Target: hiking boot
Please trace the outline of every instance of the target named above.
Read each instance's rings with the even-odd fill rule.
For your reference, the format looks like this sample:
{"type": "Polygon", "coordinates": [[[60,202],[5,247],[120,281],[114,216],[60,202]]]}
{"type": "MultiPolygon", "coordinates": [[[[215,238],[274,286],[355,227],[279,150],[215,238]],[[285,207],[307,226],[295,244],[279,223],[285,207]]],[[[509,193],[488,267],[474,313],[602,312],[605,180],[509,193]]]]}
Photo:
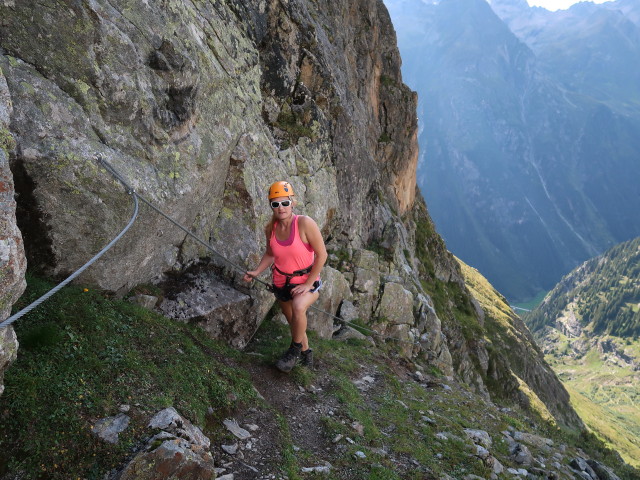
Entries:
{"type": "Polygon", "coordinates": [[[276,363],[276,367],[281,371],[286,373],[291,371],[300,359],[301,355],[301,347],[294,344],[292,344],[289,348],[281,357],[276,363]]]}
{"type": "Polygon", "coordinates": [[[301,365],[311,370],[313,370],[314,365],[313,362],[313,351],[310,347],[308,350],[304,351],[301,352],[301,365]]]}

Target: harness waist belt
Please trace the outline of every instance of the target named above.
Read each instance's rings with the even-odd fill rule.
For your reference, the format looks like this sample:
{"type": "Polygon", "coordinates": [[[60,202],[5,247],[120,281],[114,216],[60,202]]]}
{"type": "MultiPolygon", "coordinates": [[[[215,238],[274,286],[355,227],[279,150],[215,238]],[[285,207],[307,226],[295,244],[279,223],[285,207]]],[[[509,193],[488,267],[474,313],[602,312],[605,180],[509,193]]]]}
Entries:
{"type": "Polygon", "coordinates": [[[285,285],[290,285],[290,280],[294,277],[301,276],[307,274],[312,270],[313,264],[303,269],[297,270],[291,273],[287,273],[282,271],[274,264],[273,265],[273,269],[275,269],[275,270],[286,278],[286,282],[285,285]]]}

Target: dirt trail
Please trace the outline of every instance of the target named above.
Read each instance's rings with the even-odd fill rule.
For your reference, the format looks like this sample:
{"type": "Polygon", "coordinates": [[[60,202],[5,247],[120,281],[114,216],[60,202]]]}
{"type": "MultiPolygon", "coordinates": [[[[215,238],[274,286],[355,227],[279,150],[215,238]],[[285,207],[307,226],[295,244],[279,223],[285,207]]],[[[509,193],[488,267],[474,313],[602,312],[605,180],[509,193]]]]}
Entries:
{"type": "Polygon", "coordinates": [[[298,385],[291,374],[285,374],[279,371],[273,366],[258,361],[246,368],[256,389],[265,400],[267,407],[249,409],[243,412],[236,412],[234,417],[242,428],[248,429],[247,425],[258,425],[249,440],[238,440],[238,453],[228,454],[221,448],[213,448],[217,463],[226,469],[222,474],[234,473],[234,480],[255,479],[271,479],[282,478],[281,470],[286,461],[287,449],[291,443],[294,449],[293,453],[299,458],[304,457],[305,461],[299,463],[307,467],[323,466],[330,458],[337,448],[324,433],[323,422],[324,417],[335,415],[338,409],[338,402],[331,394],[331,380],[326,372],[317,369],[313,384],[306,389],[298,385]],[[290,438],[283,438],[282,425],[287,424],[290,438]]]}

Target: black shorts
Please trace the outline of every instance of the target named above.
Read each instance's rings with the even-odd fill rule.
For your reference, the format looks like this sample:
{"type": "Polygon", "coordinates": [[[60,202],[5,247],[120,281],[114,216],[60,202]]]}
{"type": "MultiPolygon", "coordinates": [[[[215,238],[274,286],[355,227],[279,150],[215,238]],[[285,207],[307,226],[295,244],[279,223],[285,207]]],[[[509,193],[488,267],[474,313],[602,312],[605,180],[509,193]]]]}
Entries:
{"type": "MultiPolygon", "coordinates": [[[[286,302],[294,299],[290,291],[300,284],[290,284],[282,287],[276,287],[274,284],[271,288],[271,290],[279,301],[286,302]]],[[[322,280],[318,280],[314,282],[313,287],[310,291],[315,292],[321,288],[322,284],[322,280]]]]}

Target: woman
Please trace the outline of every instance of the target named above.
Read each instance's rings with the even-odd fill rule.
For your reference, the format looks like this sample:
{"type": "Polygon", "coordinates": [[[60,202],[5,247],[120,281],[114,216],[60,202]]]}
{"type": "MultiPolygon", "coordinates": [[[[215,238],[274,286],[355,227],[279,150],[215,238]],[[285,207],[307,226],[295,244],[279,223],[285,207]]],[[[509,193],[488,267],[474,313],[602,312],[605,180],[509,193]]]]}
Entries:
{"type": "Polygon", "coordinates": [[[266,238],[266,250],[256,270],[248,271],[244,276],[244,281],[249,282],[271,265],[274,293],[290,327],[292,341],[289,348],[276,363],[276,367],[283,372],[289,372],[300,360],[302,365],[313,368],[313,357],[306,333],[307,325],[307,310],[319,297],[319,290],[322,284],[319,275],[327,259],[327,252],[319,228],[312,218],[301,215],[294,215],[293,208],[296,203],[293,189],[288,182],[281,181],[271,184],[268,197],[273,214],[271,219],[265,228],[266,238]]]}

